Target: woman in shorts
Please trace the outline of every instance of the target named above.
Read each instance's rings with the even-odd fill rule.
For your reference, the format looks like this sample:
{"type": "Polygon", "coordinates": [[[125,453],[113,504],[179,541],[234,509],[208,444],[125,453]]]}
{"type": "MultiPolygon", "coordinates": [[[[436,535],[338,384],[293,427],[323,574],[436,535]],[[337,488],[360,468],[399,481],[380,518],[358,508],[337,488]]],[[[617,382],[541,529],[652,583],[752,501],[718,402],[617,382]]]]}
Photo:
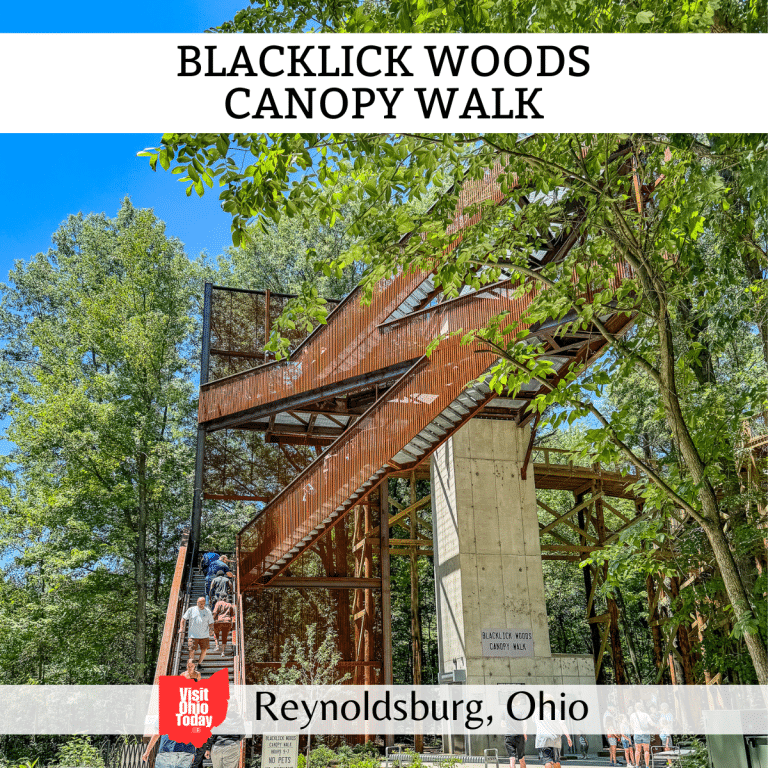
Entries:
{"type": "MultiPolygon", "coordinates": [[[[660,708],[661,709],[659,719],[660,738],[662,743],[662,747],[664,751],[668,751],[672,749],[672,737],[671,735],[673,719],[672,714],[667,703],[663,702],[660,708]]],[[[668,760],[666,764],[671,765],[671,760],[668,760]]]]}
{"type": "Polygon", "coordinates": [[[618,719],[618,727],[621,743],[628,768],[634,768],[633,749],[633,745],[630,730],[629,721],[626,715],[621,715],[618,719]]]}
{"type": "Polygon", "coordinates": [[[640,767],[641,754],[644,754],[645,766],[648,768],[650,763],[650,750],[651,732],[654,726],[650,716],[645,711],[641,702],[637,702],[635,712],[631,715],[630,724],[633,734],[635,745],[635,766],[640,767]]]}

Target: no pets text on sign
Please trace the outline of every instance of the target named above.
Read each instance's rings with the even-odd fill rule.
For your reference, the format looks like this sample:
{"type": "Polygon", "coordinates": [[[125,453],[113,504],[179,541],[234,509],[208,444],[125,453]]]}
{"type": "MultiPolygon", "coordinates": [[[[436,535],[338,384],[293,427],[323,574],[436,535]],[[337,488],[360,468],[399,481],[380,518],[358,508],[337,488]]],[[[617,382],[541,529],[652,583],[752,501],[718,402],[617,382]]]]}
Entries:
{"type": "Polygon", "coordinates": [[[507,657],[511,658],[534,657],[534,643],[531,630],[517,629],[483,629],[481,633],[482,657],[507,657]]]}
{"type": "Polygon", "coordinates": [[[298,764],[298,735],[270,735],[264,734],[263,738],[262,761],[262,768],[297,768],[298,764]]]}

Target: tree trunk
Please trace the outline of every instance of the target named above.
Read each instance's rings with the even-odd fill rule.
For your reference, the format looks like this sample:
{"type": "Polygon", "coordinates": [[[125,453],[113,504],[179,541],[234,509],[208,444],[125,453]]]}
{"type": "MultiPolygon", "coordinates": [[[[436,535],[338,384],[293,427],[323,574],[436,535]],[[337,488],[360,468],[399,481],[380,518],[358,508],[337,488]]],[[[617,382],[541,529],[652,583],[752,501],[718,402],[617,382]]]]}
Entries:
{"type": "MultiPolygon", "coordinates": [[[[158,515],[155,527],[155,552],[154,579],[152,599],[153,605],[156,609],[160,607],[161,571],[161,554],[162,524],[158,515]]],[[[155,611],[155,617],[152,623],[151,641],[149,658],[156,659],[159,653],[160,637],[160,623],[155,611]]]]}
{"type": "Polygon", "coordinates": [[[755,625],[756,619],[737,569],[730,547],[720,526],[720,517],[716,494],[706,474],[706,469],[691,436],[683,414],[676,386],[673,335],[665,303],[658,297],[658,323],[660,363],[660,390],[665,409],[667,422],[675,445],[697,489],[697,494],[701,505],[700,520],[712,548],[714,556],[721,573],[728,598],[732,606],[736,623],[744,626],[746,643],[760,685],[768,685],[768,654],[755,625]]]}
{"type": "Polygon", "coordinates": [[[756,624],[757,620],[752,610],[728,542],[719,525],[706,523],[705,531],[712,547],[729,600],[733,608],[735,623],[747,623],[751,626],[745,627],[744,640],[751,658],[760,685],[768,685],[768,653],[760,637],[756,624]]]}
{"type": "Polygon", "coordinates": [[[629,623],[627,619],[627,607],[620,589],[616,586],[614,590],[617,605],[619,610],[619,615],[633,670],[634,671],[637,685],[642,685],[642,676],[640,671],[637,652],[635,647],[634,640],[631,635],[629,623]]]}
{"type": "Polygon", "coordinates": [[[654,664],[658,673],[663,669],[664,665],[662,642],[662,634],[660,626],[660,617],[658,603],[658,599],[656,596],[657,588],[651,575],[648,575],[646,579],[646,586],[649,603],[649,623],[651,624],[651,628],[653,643],[653,654],[654,664]],[[650,608],[653,607],[652,612],[650,608]]]}
{"type": "Polygon", "coordinates": [[[138,460],[138,492],[139,496],[136,537],[135,568],[136,596],[135,653],[136,670],[135,675],[137,683],[145,683],[146,647],[146,607],[147,603],[146,558],[147,514],[146,491],[147,476],[146,467],[146,453],[141,450],[138,460]]]}

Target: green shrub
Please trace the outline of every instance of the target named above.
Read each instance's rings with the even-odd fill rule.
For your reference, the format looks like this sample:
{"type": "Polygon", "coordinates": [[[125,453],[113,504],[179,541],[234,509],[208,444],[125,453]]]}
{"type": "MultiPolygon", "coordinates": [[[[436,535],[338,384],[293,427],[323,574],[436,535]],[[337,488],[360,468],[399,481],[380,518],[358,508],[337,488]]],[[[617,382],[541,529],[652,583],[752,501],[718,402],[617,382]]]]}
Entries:
{"type": "Polygon", "coordinates": [[[709,768],[709,757],[705,743],[695,739],[691,745],[692,753],[681,758],[675,765],[679,768],[709,768]]]}
{"type": "Polygon", "coordinates": [[[352,750],[357,754],[363,754],[378,757],[380,754],[379,749],[375,742],[367,741],[362,744],[357,744],[352,750]]]}
{"type": "Polygon", "coordinates": [[[309,752],[309,768],[327,768],[331,763],[336,761],[336,755],[331,749],[324,745],[320,744],[309,752]]]}
{"type": "Polygon", "coordinates": [[[75,736],[63,744],[58,750],[57,759],[59,765],[66,766],[97,768],[104,768],[105,764],[101,750],[92,743],[90,736],[75,736]]]}
{"type": "Polygon", "coordinates": [[[358,756],[356,760],[351,763],[351,768],[380,768],[381,762],[379,755],[375,756],[366,753],[358,756]]]}

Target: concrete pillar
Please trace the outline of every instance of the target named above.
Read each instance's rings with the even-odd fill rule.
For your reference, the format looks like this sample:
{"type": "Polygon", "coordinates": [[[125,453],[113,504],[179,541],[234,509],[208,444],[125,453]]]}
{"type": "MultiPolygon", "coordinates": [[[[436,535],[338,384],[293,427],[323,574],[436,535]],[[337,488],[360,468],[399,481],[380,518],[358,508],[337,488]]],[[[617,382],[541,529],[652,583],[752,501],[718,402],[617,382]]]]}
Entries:
{"type": "Polygon", "coordinates": [[[533,469],[524,481],[520,476],[530,434],[528,428],[518,428],[514,422],[474,418],[434,453],[431,464],[435,580],[438,605],[438,640],[442,673],[465,669],[466,684],[594,684],[594,665],[590,656],[571,656],[551,654],[546,609],[533,469]],[[533,655],[518,658],[493,657],[483,650],[482,631],[502,629],[531,631],[533,638],[533,655]]]}

